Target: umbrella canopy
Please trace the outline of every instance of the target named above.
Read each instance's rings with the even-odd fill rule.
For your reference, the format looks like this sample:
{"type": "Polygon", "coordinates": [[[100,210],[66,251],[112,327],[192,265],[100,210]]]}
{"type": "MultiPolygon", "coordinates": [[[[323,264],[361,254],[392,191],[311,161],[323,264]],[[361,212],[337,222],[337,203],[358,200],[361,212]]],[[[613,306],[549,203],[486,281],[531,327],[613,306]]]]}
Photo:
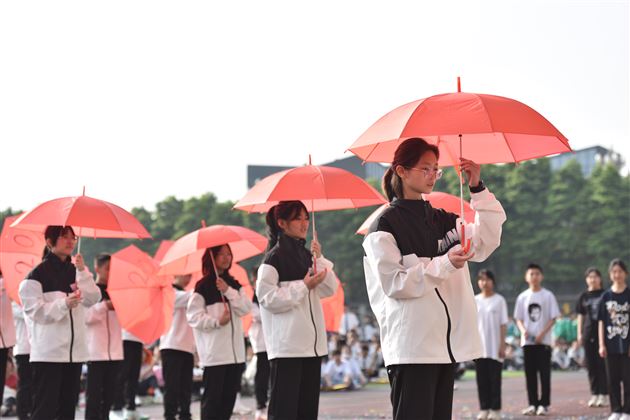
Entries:
{"type": "Polygon", "coordinates": [[[440,151],[439,164],[443,166],[459,165],[461,135],[463,156],[480,164],[517,162],[571,151],[567,138],[546,119],[532,108],[516,100],[498,96],[483,94],[458,92],[433,96],[403,105],[390,112],[377,121],[347,149],[365,161],[376,162],[392,162],[395,150],[402,141],[412,137],[420,137],[439,147],[440,151]]]}
{"type": "Polygon", "coordinates": [[[130,213],[116,205],[105,201],[83,195],[81,196],[67,197],[50,200],[41,204],[20,216],[11,226],[34,231],[43,232],[48,225],[72,226],[76,235],[83,237],[102,238],[131,238],[136,239],[151,238],[151,236],[141,223],[130,213]]]}
{"type": "Polygon", "coordinates": [[[160,274],[165,275],[170,274],[174,275],[201,272],[201,261],[203,254],[207,248],[228,244],[232,250],[234,263],[263,253],[266,248],[268,239],[253,230],[239,226],[225,225],[214,225],[196,230],[180,238],[168,249],[161,263],[160,274]]]}
{"type": "Polygon", "coordinates": [[[20,303],[18,291],[20,283],[25,277],[41,260],[46,243],[42,234],[23,229],[10,227],[13,222],[19,217],[17,216],[6,217],[0,236],[0,268],[2,271],[2,276],[5,280],[5,287],[10,298],[16,302],[20,303]]]}
{"type": "Polygon", "coordinates": [[[175,293],[170,282],[166,277],[158,276],[159,265],[155,262],[153,258],[135,246],[131,245],[112,255],[111,259],[109,280],[107,290],[114,306],[121,326],[148,344],[156,340],[170,328],[173,314],[175,293]]]}
{"type": "Polygon", "coordinates": [[[338,333],[342,317],[344,313],[345,297],[342,284],[338,278],[336,278],[337,284],[337,288],[334,295],[321,300],[322,307],[324,315],[325,324],[327,332],[333,332],[338,333]]]}
{"type": "Polygon", "coordinates": [[[166,253],[174,243],[176,241],[168,240],[162,240],[153,258],[158,262],[158,265],[162,261],[166,253]]]}
{"type": "MultiPolygon", "coordinates": [[[[423,199],[429,202],[435,208],[440,208],[449,212],[457,214],[460,210],[460,198],[453,195],[441,192],[433,192],[429,194],[422,194],[423,199]]],[[[374,211],[362,224],[357,231],[356,234],[366,235],[370,227],[374,222],[389,205],[389,203],[383,205],[374,211]]],[[[469,203],[465,201],[464,206],[464,217],[466,222],[470,223],[474,222],[475,217],[475,213],[469,203]]]]}
{"type": "Polygon", "coordinates": [[[343,169],[333,167],[308,165],[283,171],[271,175],[260,181],[248,191],[246,195],[235,204],[234,208],[250,212],[266,212],[281,201],[298,200],[303,202],[309,211],[320,211],[356,208],[382,204],[386,202],[383,196],[364,180],[357,176],[343,169]]]}

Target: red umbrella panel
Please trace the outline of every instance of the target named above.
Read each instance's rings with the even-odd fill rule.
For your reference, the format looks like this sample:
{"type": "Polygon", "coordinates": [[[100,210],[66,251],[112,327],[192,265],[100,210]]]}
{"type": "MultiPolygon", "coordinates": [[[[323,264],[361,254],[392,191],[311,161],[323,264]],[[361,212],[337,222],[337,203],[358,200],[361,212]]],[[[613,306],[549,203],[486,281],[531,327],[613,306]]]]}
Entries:
{"type": "Polygon", "coordinates": [[[135,246],[131,245],[111,255],[110,272],[107,290],[110,296],[118,318],[122,327],[148,344],[156,340],[170,328],[173,314],[175,293],[169,279],[158,275],[159,266],[153,258],[135,246]]]}
{"type": "Polygon", "coordinates": [[[326,298],[321,299],[324,316],[326,331],[338,333],[342,317],[344,313],[345,297],[342,284],[337,277],[337,289],[334,295],[326,298]]]}
{"type": "Polygon", "coordinates": [[[41,260],[46,243],[43,234],[23,229],[10,227],[13,222],[19,217],[17,216],[6,217],[0,236],[0,268],[2,271],[2,276],[5,280],[5,288],[10,298],[15,302],[20,303],[18,291],[20,283],[28,274],[41,260]]]}

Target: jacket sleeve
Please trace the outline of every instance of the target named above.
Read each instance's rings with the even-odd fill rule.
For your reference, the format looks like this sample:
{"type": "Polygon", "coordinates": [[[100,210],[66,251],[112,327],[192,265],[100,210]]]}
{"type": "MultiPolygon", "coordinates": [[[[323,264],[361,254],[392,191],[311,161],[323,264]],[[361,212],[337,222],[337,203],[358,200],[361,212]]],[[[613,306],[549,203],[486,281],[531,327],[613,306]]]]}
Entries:
{"type": "Polygon", "coordinates": [[[261,306],[272,313],[279,313],[286,312],[299,305],[302,300],[308,295],[308,289],[303,281],[291,281],[282,286],[279,285],[279,276],[277,270],[272,266],[268,264],[261,264],[258,271],[258,279],[256,285],[256,292],[261,306]]]}
{"type": "Polygon", "coordinates": [[[331,296],[336,292],[337,286],[337,282],[335,274],[333,270],[334,264],[322,256],[317,259],[317,264],[318,270],[327,269],[327,273],[324,280],[315,288],[320,298],[325,298],[331,296]]]}
{"type": "Polygon", "coordinates": [[[18,319],[24,321],[24,312],[22,306],[15,302],[11,302],[12,308],[13,319],[18,319]]]}
{"type": "Polygon", "coordinates": [[[100,322],[105,319],[108,315],[108,310],[109,310],[105,301],[101,301],[93,305],[86,310],[86,316],[85,321],[86,325],[96,324],[100,322]]]}
{"type": "Polygon", "coordinates": [[[244,287],[238,291],[231,287],[229,287],[224,296],[229,300],[231,308],[235,315],[241,317],[247,315],[251,310],[252,303],[251,302],[245,293],[244,287]]]}
{"type": "Polygon", "coordinates": [[[101,300],[101,292],[99,288],[96,284],[92,274],[89,270],[85,269],[82,271],[76,271],[76,280],[78,289],[81,291],[81,304],[86,307],[89,307],[97,303],[101,300]]]}
{"type": "Polygon", "coordinates": [[[392,234],[388,232],[377,231],[367,235],[363,243],[366,256],[365,260],[370,269],[366,271],[366,276],[374,276],[375,280],[379,282],[385,294],[391,298],[402,299],[419,298],[440,284],[448,275],[456,270],[446,255],[434,258],[427,264],[420,262],[411,267],[407,268],[402,264],[402,255],[392,234]]]}
{"type": "Polygon", "coordinates": [[[187,305],[186,314],[189,325],[193,328],[201,330],[210,330],[220,328],[219,319],[209,315],[206,311],[205,299],[199,293],[193,293],[187,305]]]}
{"type": "Polygon", "coordinates": [[[252,311],[251,309],[252,318],[253,322],[261,322],[261,318],[259,306],[257,305],[252,304],[252,311]]]}
{"type": "Polygon", "coordinates": [[[43,291],[40,281],[26,279],[20,283],[19,291],[19,295],[23,305],[25,316],[32,320],[33,322],[43,324],[49,324],[57,322],[68,316],[69,310],[66,304],[65,296],[63,296],[48,302],[44,300],[43,291]]]}
{"type": "Polygon", "coordinates": [[[189,291],[175,290],[175,297],[174,308],[177,309],[186,308],[192,294],[192,291],[189,291]]]}
{"type": "Polygon", "coordinates": [[[487,188],[480,192],[471,194],[471,206],[476,213],[474,223],[466,225],[466,233],[467,237],[472,239],[472,250],[475,254],[471,261],[478,262],[485,261],[499,246],[501,241],[502,225],[506,220],[506,214],[500,203],[487,188]]]}

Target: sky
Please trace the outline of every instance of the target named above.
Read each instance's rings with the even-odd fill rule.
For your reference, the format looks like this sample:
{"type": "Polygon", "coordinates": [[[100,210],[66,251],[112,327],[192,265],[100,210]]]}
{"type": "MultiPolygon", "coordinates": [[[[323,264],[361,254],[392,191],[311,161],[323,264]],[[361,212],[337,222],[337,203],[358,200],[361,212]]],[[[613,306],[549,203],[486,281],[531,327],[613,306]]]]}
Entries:
{"type": "Polygon", "coordinates": [[[587,1],[409,1],[389,2],[362,0],[304,2],[288,1],[110,1],[104,2],[68,1],[0,1],[0,208],[28,209],[51,198],[80,194],[84,185],[87,194],[129,208],[140,206],[150,208],[169,195],[186,198],[213,191],[221,200],[236,200],[246,193],[246,165],[302,165],[311,153],[315,165],[346,156],[345,151],[375,120],[399,105],[431,95],[455,91],[457,75],[462,77],[462,90],[511,97],[536,109],[565,135],[574,149],[597,145],[615,149],[630,162],[630,1],[587,1]]]}

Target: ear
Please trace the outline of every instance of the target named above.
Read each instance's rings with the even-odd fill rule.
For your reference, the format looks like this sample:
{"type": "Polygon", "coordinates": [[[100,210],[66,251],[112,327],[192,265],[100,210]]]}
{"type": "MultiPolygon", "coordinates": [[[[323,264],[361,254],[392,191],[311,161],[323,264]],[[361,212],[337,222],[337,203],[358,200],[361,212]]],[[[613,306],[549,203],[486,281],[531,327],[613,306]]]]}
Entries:
{"type": "Polygon", "coordinates": [[[282,219],[278,219],[277,222],[278,226],[282,231],[286,231],[288,224],[286,220],[282,219]]]}
{"type": "Polygon", "coordinates": [[[406,173],[405,168],[402,166],[401,165],[397,165],[394,170],[397,175],[402,178],[406,173]]]}
{"type": "Polygon", "coordinates": [[[46,245],[49,249],[50,251],[53,247],[52,239],[48,238],[46,240],[46,245]]]}

